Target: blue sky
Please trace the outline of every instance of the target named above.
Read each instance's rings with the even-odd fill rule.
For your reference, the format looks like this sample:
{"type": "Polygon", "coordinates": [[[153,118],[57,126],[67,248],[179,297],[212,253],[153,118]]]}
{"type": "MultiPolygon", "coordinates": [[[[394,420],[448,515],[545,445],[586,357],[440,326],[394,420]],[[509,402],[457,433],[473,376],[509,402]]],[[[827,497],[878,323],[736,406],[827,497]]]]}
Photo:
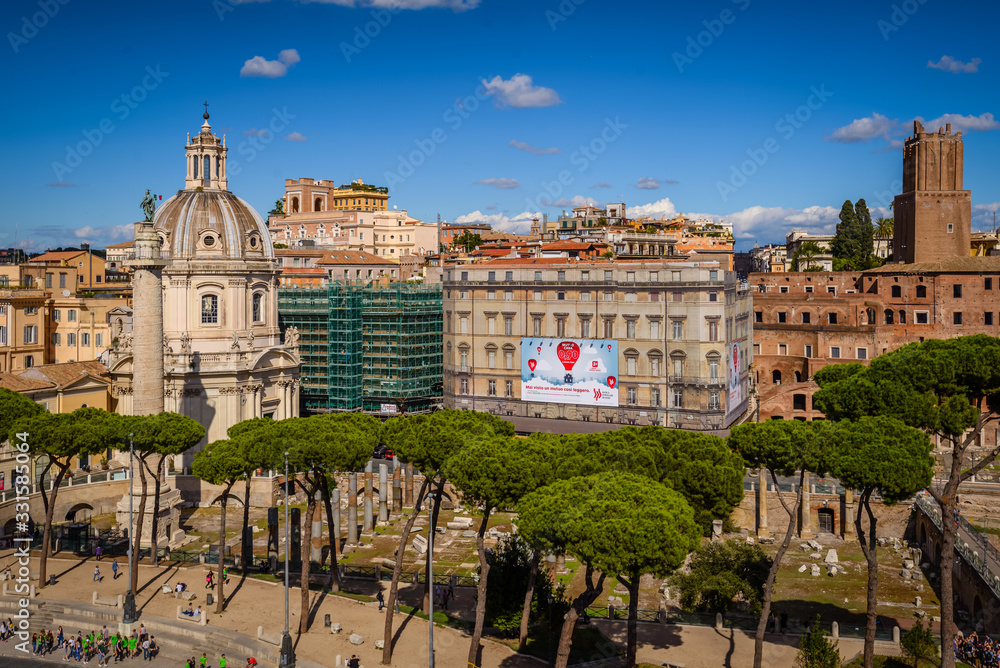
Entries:
{"type": "Polygon", "coordinates": [[[0,244],[39,249],[88,241],[98,245],[130,239],[144,189],[168,195],[183,187],[185,136],[199,130],[204,99],[210,102],[211,123],[230,145],[230,188],[264,214],[282,194],[284,178],[313,177],[343,183],[355,178],[390,187],[391,203],[424,220],[487,221],[500,228],[522,231],[537,212],[553,216],[581,201],[626,201],[630,213],[711,215],[734,221],[740,247],[781,240],[792,227],[831,232],[843,200],[865,198],[874,210],[899,190],[902,142],[916,117],[965,128],[965,187],[972,191],[974,230],[991,225],[1000,194],[992,158],[1000,153],[998,5],[978,2],[843,2],[814,5],[756,0],[675,3],[587,0],[335,0],[331,2],[206,0],[157,3],[69,0],[9,0],[0,7],[0,65],[7,95],[0,135],[6,159],[0,165],[0,244]]]}

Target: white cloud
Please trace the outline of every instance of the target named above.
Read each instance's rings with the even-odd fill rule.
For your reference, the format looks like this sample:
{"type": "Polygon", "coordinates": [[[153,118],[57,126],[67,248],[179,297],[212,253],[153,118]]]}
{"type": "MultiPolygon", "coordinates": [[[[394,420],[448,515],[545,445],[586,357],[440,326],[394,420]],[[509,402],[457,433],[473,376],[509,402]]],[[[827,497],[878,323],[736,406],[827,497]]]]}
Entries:
{"type": "Polygon", "coordinates": [[[89,226],[80,227],[72,230],[72,234],[78,239],[97,245],[134,239],[134,225],[130,224],[123,225],[115,225],[96,228],[89,226]]]}
{"type": "MultiPolygon", "coordinates": [[[[994,213],[997,212],[1000,218],[1000,202],[992,202],[994,203],[976,204],[972,206],[972,231],[993,231],[995,223],[994,220],[994,213]]],[[[997,225],[1000,225],[998,221],[997,225]]]]}
{"type": "Polygon", "coordinates": [[[578,195],[571,198],[567,198],[563,197],[553,201],[546,199],[542,199],[541,203],[546,206],[559,207],[576,207],[589,205],[598,207],[602,205],[594,198],[578,195]]]}
{"type": "Polygon", "coordinates": [[[925,123],[921,117],[916,118],[925,124],[927,131],[934,131],[951,123],[953,131],[985,131],[994,130],[1000,128],[1000,123],[995,119],[993,114],[988,112],[978,115],[980,116],[968,115],[964,116],[960,114],[946,114],[925,123]]]}
{"type": "Polygon", "coordinates": [[[274,78],[283,77],[291,66],[298,63],[301,59],[296,49],[287,49],[279,52],[277,60],[270,61],[261,56],[256,56],[246,61],[240,71],[240,75],[244,77],[259,77],[274,78]]]}
{"type": "Polygon", "coordinates": [[[676,208],[669,198],[664,198],[648,204],[627,206],[626,215],[630,218],[636,218],[644,216],[656,217],[657,218],[665,216],[669,218],[676,216],[677,212],[676,208]]]}
{"type": "Polygon", "coordinates": [[[285,137],[286,140],[294,142],[302,142],[307,141],[307,137],[296,131],[291,133],[285,137]]]}
{"type": "Polygon", "coordinates": [[[666,179],[658,179],[651,177],[640,177],[635,187],[638,189],[659,189],[660,185],[675,184],[678,181],[666,179]]]}
{"type": "Polygon", "coordinates": [[[872,116],[853,120],[850,124],[837,129],[823,140],[840,143],[853,143],[868,142],[876,138],[881,138],[888,142],[893,141],[892,134],[898,122],[878,113],[873,113],[872,116]]]}
{"type": "MultiPolygon", "coordinates": [[[[714,220],[724,220],[733,224],[735,238],[740,239],[757,239],[768,242],[783,241],[785,235],[793,229],[799,229],[818,234],[833,234],[839,219],[840,208],[828,206],[813,206],[802,209],[775,207],[752,206],[742,210],[725,215],[694,213],[687,214],[691,219],[710,218],[714,220]]],[[[876,217],[877,208],[872,208],[871,213],[876,217]]]]}
{"type": "Polygon", "coordinates": [[[473,9],[479,6],[481,0],[302,0],[306,2],[315,2],[327,4],[334,4],[346,7],[375,8],[409,10],[421,10],[427,8],[437,8],[450,9],[455,12],[461,12],[473,9]]]}
{"type": "Polygon", "coordinates": [[[260,129],[252,128],[243,132],[243,136],[250,136],[263,137],[270,136],[271,133],[265,129],[260,129]]]}
{"type": "Polygon", "coordinates": [[[560,149],[555,147],[543,148],[533,146],[528,143],[515,140],[511,140],[508,145],[519,150],[528,152],[536,156],[556,154],[561,153],[560,149]]]}
{"type": "Polygon", "coordinates": [[[953,73],[974,73],[978,72],[978,67],[983,60],[979,58],[973,58],[967,64],[950,56],[943,55],[940,60],[936,63],[929,60],[926,67],[953,73]]]}
{"type": "Polygon", "coordinates": [[[455,224],[484,223],[489,224],[494,230],[525,234],[529,232],[533,217],[541,219],[541,213],[524,211],[512,217],[506,215],[502,213],[496,214],[485,214],[477,210],[472,212],[458,216],[455,220],[455,224]]]}
{"type": "Polygon", "coordinates": [[[554,89],[533,85],[531,76],[518,73],[506,81],[499,76],[495,76],[491,81],[482,80],[486,94],[494,96],[499,107],[504,105],[516,108],[546,107],[558,104],[562,102],[554,89]]]}
{"type": "Polygon", "coordinates": [[[512,189],[519,188],[521,185],[517,179],[511,178],[487,178],[475,182],[478,184],[487,185],[502,189],[512,189]]]}

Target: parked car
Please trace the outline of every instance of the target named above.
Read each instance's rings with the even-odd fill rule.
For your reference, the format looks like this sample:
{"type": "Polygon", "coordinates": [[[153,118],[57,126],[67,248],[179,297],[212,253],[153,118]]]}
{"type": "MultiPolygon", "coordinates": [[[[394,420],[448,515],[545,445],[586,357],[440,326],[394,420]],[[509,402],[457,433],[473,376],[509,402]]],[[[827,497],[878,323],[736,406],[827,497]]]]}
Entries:
{"type": "Polygon", "coordinates": [[[373,459],[394,459],[394,454],[393,450],[389,449],[385,444],[378,444],[374,450],[373,455],[373,459]]]}

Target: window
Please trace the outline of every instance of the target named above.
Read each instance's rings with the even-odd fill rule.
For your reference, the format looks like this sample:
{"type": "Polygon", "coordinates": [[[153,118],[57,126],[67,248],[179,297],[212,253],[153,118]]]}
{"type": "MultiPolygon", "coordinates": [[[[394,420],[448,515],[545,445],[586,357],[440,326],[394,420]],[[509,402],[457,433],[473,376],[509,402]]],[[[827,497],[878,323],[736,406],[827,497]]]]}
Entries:
{"type": "Polygon", "coordinates": [[[542,318],[539,316],[533,316],[533,336],[541,336],[541,330],[542,318]]]}
{"type": "Polygon", "coordinates": [[[657,291],[651,291],[649,297],[650,295],[650,302],[659,302],[660,300],[660,293],[657,291]]]}
{"type": "Polygon", "coordinates": [[[653,283],[658,282],[659,278],[658,277],[658,272],[654,271],[652,271],[649,275],[649,281],[653,283]]]}
{"type": "Polygon", "coordinates": [[[633,303],[637,302],[637,293],[633,292],[626,292],[625,295],[625,302],[629,303],[633,303]]]}
{"type": "Polygon", "coordinates": [[[540,301],[543,299],[543,295],[542,291],[536,290],[534,291],[533,292],[533,299],[536,301],[540,301]]]}
{"type": "Polygon", "coordinates": [[[681,280],[681,272],[679,271],[672,271],[671,274],[671,281],[674,282],[680,282],[681,280]]]}
{"type": "Polygon", "coordinates": [[[505,358],[505,368],[509,370],[514,368],[513,363],[513,351],[506,350],[504,354],[505,358]]]}
{"type": "Polygon", "coordinates": [[[709,360],[709,375],[710,379],[715,380],[719,378],[719,360],[709,360]]]}
{"type": "Polygon", "coordinates": [[[593,294],[589,291],[581,291],[579,297],[580,301],[591,301],[591,294],[593,294]]]}
{"type": "Polygon", "coordinates": [[[59,278],[59,287],[62,288],[66,288],[66,280],[67,274],[65,273],[60,273],[59,278]]]}
{"type": "Polygon", "coordinates": [[[718,294],[715,292],[710,292],[709,295],[709,302],[717,302],[718,300],[718,294]]]}
{"type": "Polygon", "coordinates": [[[602,296],[603,301],[613,301],[614,299],[614,293],[612,292],[603,292],[603,298],[602,296]]]}
{"type": "Polygon", "coordinates": [[[712,269],[709,273],[709,280],[712,281],[717,281],[718,279],[718,271],[712,269]]]}
{"type": "Polygon", "coordinates": [[[838,320],[838,318],[837,313],[833,312],[832,312],[828,314],[828,323],[833,325],[837,324],[838,320]]]}
{"type": "Polygon", "coordinates": [[[710,392],[709,410],[720,410],[720,393],[717,389],[710,392]]]}
{"type": "Polygon", "coordinates": [[[496,380],[490,379],[488,382],[488,396],[496,397],[496,380]]]}
{"type": "Polygon", "coordinates": [[[992,277],[985,277],[984,280],[984,289],[987,290],[991,290],[992,288],[992,277]]]}
{"type": "Polygon", "coordinates": [[[708,323],[709,341],[718,341],[718,320],[709,320],[708,323]]]}
{"type": "Polygon", "coordinates": [[[953,298],[962,298],[962,284],[957,284],[953,286],[953,298]]]}
{"type": "Polygon", "coordinates": [[[626,339],[636,339],[636,322],[633,318],[626,321],[626,339]]]}
{"type": "Polygon", "coordinates": [[[787,344],[781,343],[782,344],[778,344],[778,355],[782,355],[783,356],[787,355],[787,344]]]}
{"type": "Polygon", "coordinates": [[[868,359],[868,353],[867,348],[860,347],[856,349],[856,355],[857,359],[864,360],[868,359]]]}
{"type": "Polygon", "coordinates": [[[683,390],[678,388],[673,389],[673,399],[672,406],[675,408],[683,408],[683,390]]]}
{"type": "Polygon", "coordinates": [[[59,333],[52,333],[51,336],[51,341],[52,345],[60,345],[60,338],[61,338],[59,333]]]}
{"type": "Polygon", "coordinates": [[[962,325],[963,317],[962,312],[953,312],[953,325],[962,325]]]}
{"type": "Polygon", "coordinates": [[[652,320],[649,325],[650,329],[650,338],[654,339],[658,339],[660,336],[660,322],[657,320],[652,320]]]}
{"type": "Polygon", "coordinates": [[[72,346],[76,345],[76,334],[74,333],[68,333],[67,336],[67,345],[72,346]]]}
{"type": "Polygon", "coordinates": [[[513,271],[506,271],[505,274],[505,281],[512,281],[513,279],[513,271]]]}
{"type": "Polygon", "coordinates": [[[682,300],[682,293],[680,292],[673,292],[672,295],[672,301],[675,302],[681,302],[682,300]]]}
{"type": "Polygon", "coordinates": [[[262,308],[263,294],[258,292],[253,294],[252,301],[252,321],[255,323],[263,322],[263,315],[262,308]]]}
{"type": "Polygon", "coordinates": [[[0,326],[0,345],[7,345],[7,326],[0,326]]]}
{"type": "Polygon", "coordinates": [[[28,306],[30,307],[25,307],[23,311],[25,315],[30,315],[37,314],[38,310],[38,308],[34,306],[28,306]]]}
{"type": "Polygon", "coordinates": [[[788,286],[780,286],[779,289],[779,293],[788,293],[789,289],[788,286]]]}
{"type": "Polygon", "coordinates": [[[891,288],[891,298],[901,298],[901,286],[897,285],[893,285],[891,288]]]}
{"type": "Polygon", "coordinates": [[[884,318],[885,324],[889,325],[894,324],[894,312],[890,309],[886,309],[884,312],[884,318]]]}
{"type": "Polygon", "coordinates": [[[460,382],[460,393],[463,395],[468,395],[468,379],[463,378],[460,382]]]}
{"type": "Polygon", "coordinates": [[[793,394],[793,410],[800,411],[806,411],[806,394],[793,394]]]}
{"type": "Polygon", "coordinates": [[[635,272],[633,271],[629,271],[627,272],[626,273],[626,281],[629,282],[635,282],[635,272]]]}
{"type": "Polygon", "coordinates": [[[762,323],[762,312],[760,311],[755,311],[754,314],[754,322],[757,323],[762,323]]]}
{"type": "Polygon", "coordinates": [[[808,312],[804,312],[802,313],[801,314],[801,320],[802,324],[810,324],[811,314],[808,312]]]}
{"type": "Polygon", "coordinates": [[[45,288],[47,289],[51,289],[52,287],[52,274],[50,273],[46,273],[45,278],[45,288]]]}
{"type": "Polygon", "coordinates": [[[468,277],[469,275],[467,271],[463,271],[462,273],[461,271],[461,281],[466,282],[470,279],[468,277]]]}
{"type": "Polygon", "coordinates": [[[627,374],[632,376],[637,375],[637,357],[627,357],[626,362],[627,374]]]}
{"type": "Polygon", "coordinates": [[[218,296],[214,295],[204,295],[201,300],[201,324],[218,324],[218,296]]]}
{"type": "Polygon", "coordinates": [[[24,358],[24,366],[27,370],[27,368],[32,368],[33,366],[33,356],[31,355],[26,355],[24,358]]]}
{"type": "Polygon", "coordinates": [[[504,295],[505,302],[506,301],[512,301],[513,299],[513,291],[511,290],[505,290],[504,295]]]}
{"type": "Polygon", "coordinates": [[[488,290],[487,293],[487,299],[490,300],[495,300],[495,290],[488,290]]]}
{"type": "Polygon", "coordinates": [[[505,394],[504,396],[509,398],[513,397],[513,381],[509,380],[505,380],[505,394]]]}
{"type": "Polygon", "coordinates": [[[683,334],[683,322],[680,320],[673,320],[672,323],[672,338],[677,339],[681,339],[683,334]]]}
{"type": "Polygon", "coordinates": [[[832,294],[836,294],[836,286],[827,286],[827,292],[832,294]]]}
{"type": "Polygon", "coordinates": [[[103,347],[103,334],[101,333],[96,333],[95,336],[95,345],[98,347],[103,347]]]}
{"type": "Polygon", "coordinates": [[[507,336],[511,336],[513,333],[513,316],[504,316],[504,334],[507,336]]]}
{"type": "Polygon", "coordinates": [[[468,365],[468,352],[465,348],[460,351],[460,364],[463,370],[467,369],[468,365]]]}
{"type": "Polygon", "coordinates": [[[496,280],[495,275],[495,271],[489,271],[488,274],[488,280],[489,282],[493,282],[496,280]]]}
{"type": "Polygon", "coordinates": [[[661,359],[658,357],[650,357],[651,371],[651,375],[655,376],[659,376],[661,373],[661,359]]]}
{"type": "Polygon", "coordinates": [[[627,403],[630,405],[637,405],[637,388],[633,387],[629,387],[627,390],[627,403]]]}
{"type": "Polygon", "coordinates": [[[460,316],[459,321],[459,333],[464,334],[468,333],[468,316],[460,316]]]}
{"type": "Polygon", "coordinates": [[[993,313],[991,312],[985,312],[984,315],[984,324],[987,325],[992,325],[993,323],[993,313]]]}
{"type": "Polygon", "coordinates": [[[814,291],[813,286],[805,286],[805,293],[813,293],[814,291]]]}
{"type": "Polygon", "coordinates": [[[53,320],[57,322],[61,321],[61,310],[57,309],[55,309],[52,313],[53,320]]]}
{"type": "Polygon", "coordinates": [[[90,346],[90,334],[88,333],[82,333],[81,336],[81,345],[86,346],[90,346]]]}
{"type": "Polygon", "coordinates": [[[926,298],[926,286],[922,285],[918,285],[916,288],[916,294],[917,298],[926,298]]]}
{"type": "Polygon", "coordinates": [[[954,232],[954,225],[950,223],[947,226],[947,232],[950,234],[954,232]]]}
{"type": "Polygon", "coordinates": [[[614,339],[614,320],[610,319],[604,319],[604,339],[614,339]]]}
{"type": "Polygon", "coordinates": [[[23,327],[23,341],[25,344],[32,343],[37,343],[37,325],[29,325],[23,327]]]}
{"type": "Polygon", "coordinates": [[[487,351],[488,363],[488,368],[492,369],[496,369],[496,351],[494,350],[487,351]]]}
{"type": "Polygon", "coordinates": [[[605,271],[604,272],[604,280],[609,282],[613,280],[613,271],[607,270],[605,271]]]}
{"type": "Polygon", "coordinates": [[[805,345],[804,348],[804,357],[808,358],[812,358],[813,356],[813,349],[812,345],[805,345]]]}
{"type": "Polygon", "coordinates": [[[565,292],[563,291],[558,291],[557,294],[557,300],[562,301],[566,300],[565,299],[565,292]]]}
{"type": "Polygon", "coordinates": [[[557,273],[557,279],[560,283],[561,282],[565,281],[565,271],[560,269],[557,273]]]}
{"type": "Polygon", "coordinates": [[[780,323],[786,323],[787,319],[787,313],[785,312],[778,312],[777,315],[777,322],[780,323]]]}
{"type": "Polygon", "coordinates": [[[542,272],[540,271],[535,271],[534,274],[534,280],[539,283],[542,279],[542,272]]]}
{"type": "Polygon", "coordinates": [[[581,279],[582,281],[586,281],[590,280],[590,272],[588,271],[582,271],[581,274],[581,279]]]}
{"type": "Polygon", "coordinates": [[[495,329],[496,317],[487,317],[488,332],[487,333],[491,335],[496,334],[495,329]]]}
{"type": "Polygon", "coordinates": [[[672,359],[672,377],[679,380],[683,375],[683,370],[684,362],[683,358],[676,357],[672,359]]]}
{"type": "Polygon", "coordinates": [[[839,346],[831,346],[830,349],[830,358],[839,359],[841,356],[841,350],[839,346]]]}
{"type": "Polygon", "coordinates": [[[75,309],[71,309],[67,311],[68,317],[68,321],[71,322],[75,322],[76,320],[77,311],[75,309]]]}
{"type": "Polygon", "coordinates": [[[556,322],[557,328],[557,337],[562,338],[566,337],[565,330],[565,325],[566,321],[565,318],[557,318],[556,322]]]}
{"type": "Polygon", "coordinates": [[[915,324],[929,324],[929,311],[914,311],[914,320],[915,324]]]}
{"type": "Polygon", "coordinates": [[[661,406],[661,392],[660,388],[652,388],[651,393],[651,405],[657,407],[661,406]]]}

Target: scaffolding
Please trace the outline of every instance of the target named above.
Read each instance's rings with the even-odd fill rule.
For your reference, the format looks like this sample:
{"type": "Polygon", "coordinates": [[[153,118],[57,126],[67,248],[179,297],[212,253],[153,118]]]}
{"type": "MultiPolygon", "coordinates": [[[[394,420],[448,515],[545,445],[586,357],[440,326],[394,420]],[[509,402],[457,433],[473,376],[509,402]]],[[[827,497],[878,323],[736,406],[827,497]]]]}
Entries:
{"type": "Polygon", "coordinates": [[[360,282],[332,283],[323,288],[279,290],[280,328],[297,327],[302,360],[301,375],[304,413],[363,410],[370,413],[412,413],[432,410],[442,396],[443,352],[441,286],[404,283],[373,285],[360,282]]]}

